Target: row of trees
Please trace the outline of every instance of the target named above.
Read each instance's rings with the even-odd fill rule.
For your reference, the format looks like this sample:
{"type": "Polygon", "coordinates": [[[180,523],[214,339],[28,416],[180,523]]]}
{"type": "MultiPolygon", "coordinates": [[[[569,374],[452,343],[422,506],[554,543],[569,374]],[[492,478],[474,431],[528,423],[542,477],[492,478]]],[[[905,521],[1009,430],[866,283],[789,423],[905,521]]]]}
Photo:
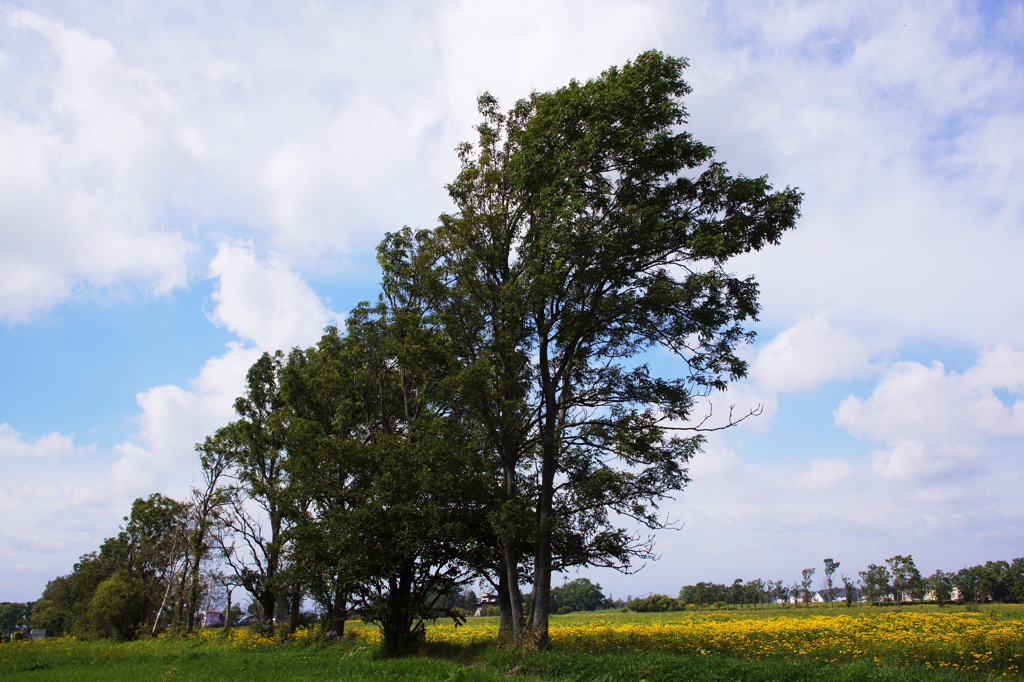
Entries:
{"type": "Polygon", "coordinates": [[[892,600],[898,605],[907,600],[918,601],[928,598],[942,605],[954,600],[964,603],[977,604],[992,601],[1008,603],[1024,603],[1024,558],[1016,558],[1009,562],[1001,560],[964,568],[954,572],[936,570],[931,576],[923,577],[910,556],[897,556],[887,560],[885,565],[870,564],[865,571],[860,572],[861,581],[859,587],[868,601],[879,603],[885,600],[892,600]]]}
{"type": "MultiPolygon", "coordinates": [[[[1009,561],[991,561],[954,572],[935,571],[931,576],[923,577],[911,556],[896,555],[880,565],[872,564],[859,573],[859,581],[841,575],[842,589],[834,581],[834,574],[841,564],[829,558],[824,560],[824,575],[819,592],[826,603],[833,603],[839,593],[848,606],[862,599],[872,603],[892,602],[898,606],[907,601],[922,601],[926,599],[944,605],[953,601],[975,604],[993,601],[1008,603],[1024,603],[1024,557],[1009,561]]],[[[809,603],[815,593],[812,587],[815,568],[803,569],[801,580],[788,584],[781,580],[735,580],[731,585],[703,582],[682,587],[677,598],[657,594],[629,601],[627,606],[636,612],[681,610],[691,604],[699,609],[713,604],[743,606],[757,606],[772,603],[809,603]]]]}
{"type": "MultiPolygon", "coordinates": [[[[188,506],[176,560],[144,569],[152,580],[134,614],[153,627],[171,611],[175,623],[191,627],[204,559],[221,561],[222,583],[248,592],[265,618],[284,610],[294,619],[304,597],[317,602],[336,633],[351,610],[380,626],[387,654],[407,652],[423,634],[424,620],[444,614],[445,595],[468,581],[487,580],[499,596],[500,637],[520,643],[546,644],[553,599],[551,572],[582,566],[609,566],[628,571],[636,558],[652,558],[652,541],[624,528],[623,519],[652,529],[666,526],[657,504],[687,484],[686,462],[702,447],[703,431],[737,422],[732,413],[713,424],[707,397],[747,371],[735,348],[752,336],[743,325],[757,316],[757,283],[726,270],[729,258],[773,244],[797,221],[801,194],[792,188],[774,192],[766,179],[730,175],[707,146],[683,130],[686,61],[652,51],[595,79],[526,98],[504,113],[490,94],[479,97],[478,142],[459,146],[461,172],[447,188],[456,208],[435,229],[390,233],[377,250],[383,274],[378,302],[356,307],[343,330],[329,328],[315,347],[264,355],[248,372],[246,393],[235,404],[238,418],[198,445],[205,479],[188,506]],[[666,349],[682,360],[682,377],[660,378],[643,359],[650,349],[666,349]],[[533,585],[525,610],[522,588],[533,585]]],[[[107,574],[116,594],[135,573],[107,574]]]]}

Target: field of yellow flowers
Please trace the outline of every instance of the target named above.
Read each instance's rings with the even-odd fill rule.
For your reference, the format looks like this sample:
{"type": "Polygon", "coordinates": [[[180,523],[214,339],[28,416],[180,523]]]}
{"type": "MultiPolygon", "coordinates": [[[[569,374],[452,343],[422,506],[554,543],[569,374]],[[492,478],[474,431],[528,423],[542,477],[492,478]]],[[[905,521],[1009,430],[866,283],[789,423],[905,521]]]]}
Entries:
{"type": "MultiPolygon", "coordinates": [[[[888,665],[919,665],[931,669],[976,672],[1014,677],[1024,675],[1024,617],[990,612],[872,612],[868,609],[855,609],[850,615],[833,608],[826,614],[746,612],[638,614],[607,613],[554,618],[550,632],[554,647],[584,653],[661,652],[705,656],[724,656],[753,660],[780,659],[812,659],[831,664],[843,664],[862,659],[888,665]]],[[[491,640],[497,635],[494,619],[477,618],[458,628],[443,623],[427,629],[427,640],[461,645],[491,640]]],[[[359,628],[359,635],[374,639],[374,632],[359,628]]]]}

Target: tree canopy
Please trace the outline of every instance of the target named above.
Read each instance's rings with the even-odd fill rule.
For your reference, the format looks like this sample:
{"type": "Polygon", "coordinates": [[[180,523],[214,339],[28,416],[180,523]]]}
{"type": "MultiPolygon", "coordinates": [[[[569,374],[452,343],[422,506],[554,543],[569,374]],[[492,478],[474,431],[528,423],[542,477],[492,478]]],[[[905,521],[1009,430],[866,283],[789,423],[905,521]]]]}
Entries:
{"type": "MultiPolygon", "coordinates": [[[[653,529],[663,525],[657,503],[687,483],[685,464],[702,446],[701,426],[693,421],[699,400],[747,372],[735,348],[752,336],[745,326],[758,312],[756,281],[727,271],[729,258],[776,243],[798,217],[801,194],[792,188],[774,192],[767,179],[730,175],[713,150],[682,129],[687,115],[681,100],[691,90],[681,76],[687,62],[652,51],[591,81],[531,95],[504,113],[491,95],[480,96],[479,141],[459,147],[462,170],[448,190],[458,210],[443,217],[437,230],[391,234],[381,247],[386,282],[418,293],[444,326],[464,380],[458,399],[485,429],[481,446],[491,463],[496,503],[492,515],[505,603],[516,604],[521,567],[532,566],[531,630],[538,643],[546,642],[552,571],[577,565],[607,565],[627,569],[634,557],[651,557],[650,545],[615,525],[617,516],[631,518],[653,529]],[[642,358],[653,347],[671,351],[686,363],[685,377],[657,376],[642,358]]],[[[514,607],[509,622],[512,637],[524,636],[514,607]]]]}

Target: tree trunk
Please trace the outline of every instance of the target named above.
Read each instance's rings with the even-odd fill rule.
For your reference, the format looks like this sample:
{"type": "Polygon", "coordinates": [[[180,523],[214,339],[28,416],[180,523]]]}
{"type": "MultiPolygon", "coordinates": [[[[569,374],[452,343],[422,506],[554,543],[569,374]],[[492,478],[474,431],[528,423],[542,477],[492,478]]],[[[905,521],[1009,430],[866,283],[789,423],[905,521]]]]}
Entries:
{"type": "MultiPolygon", "coordinates": [[[[498,542],[500,554],[499,567],[501,571],[499,592],[508,602],[508,623],[512,640],[517,644],[521,644],[524,630],[524,622],[522,605],[523,599],[520,587],[518,540],[515,533],[507,533],[506,538],[498,542]]],[[[503,452],[504,472],[504,491],[506,500],[517,500],[519,494],[516,477],[514,458],[503,452]]]]}
{"type": "Polygon", "coordinates": [[[296,587],[290,596],[291,599],[288,629],[289,634],[294,634],[297,628],[301,605],[302,597],[302,590],[296,587]]]}
{"type": "Polygon", "coordinates": [[[226,604],[224,616],[224,632],[226,638],[228,634],[232,623],[232,587],[229,585],[226,586],[226,604]]]}
{"type": "Polygon", "coordinates": [[[411,597],[413,578],[412,566],[407,564],[400,571],[398,576],[389,580],[389,590],[386,609],[381,621],[382,639],[382,655],[391,658],[405,656],[413,653],[414,647],[422,641],[425,633],[421,622],[414,628],[414,615],[411,609],[411,597]]]}
{"type": "Polygon", "coordinates": [[[515,636],[512,621],[512,604],[508,590],[508,579],[504,564],[504,554],[503,552],[500,562],[497,591],[498,596],[499,616],[499,620],[498,639],[501,644],[511,640],[512,641],[518,643],[518,637],[515,636]]]}
{"type": "Polygon", "coordinates": [[[329,633],[333,632],[336,637],[341,638],[344,636],[345,625],[348,615],[348,610],[347,606],[348,596],[336,592],[326,614],[325,631],[329,633]]]}
{"type": "Polygon", "coordinates": [[[548,624],[550,613],[550,602],[552,550],[553,499],[557,443],[555,439],[555,421],[554,406],[552,401],[542,444],[542,457],[541,480],[537,510],[535,564],[531,610],[531,629],[535,644],[539,647],[546,647],[549,641],[548,624]]]}

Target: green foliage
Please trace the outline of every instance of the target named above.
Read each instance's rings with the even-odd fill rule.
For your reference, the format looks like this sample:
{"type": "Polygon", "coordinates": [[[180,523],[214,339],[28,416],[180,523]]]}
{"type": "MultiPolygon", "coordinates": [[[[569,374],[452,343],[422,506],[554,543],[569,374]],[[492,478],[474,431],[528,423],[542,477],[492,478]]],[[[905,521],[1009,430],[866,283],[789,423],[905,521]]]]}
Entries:
{"type": "Polygon", "coordinates": [[[825,571],[825,585],[824,589],[826,601],[831,604],[834,599],[835,593],[833,585],[833,575],[840,565],[840,562],[836,562],[831,558],[827,558],[823,560],[825,571]]]}
{"type": "Polygon", "coordinates": [[[643,613],[652,612],[664,612],[685,610],[685,603],[665,595],[655,594],[647,597],[634,599],[627,603],[627,608],[632,611],[643,613]]]}
{"type": "Polygon", "coordinates": [[[46,629],[50,635],[106,636],[115,634],[123,638],[134,637],[141,622],[152,623],[163,605],[163,600],[184,544],[184,527],[187,506],[158,494],[135,500],[119,535],[104,541],[99,550],[82,556],[71,574],[51,580],[34,606],[30,620],[33,627],[46,629]],[[123,604],[127,610],[122,621],[113,618],[110,604],[123,604]],[[100,600],[95,603],[95,596],[106,583],[100,600]]]}
{"type": "Polygon", "coordinates": [[[901,604],[907,598],[919,600],[924,596],[924,581],[911,556],[898,555],[886,560],[888,566],[893,594],[897,605],[901,604]]]}
{"type": "Polygon", "coordinates": [[[234,402],[239,419],[220,429],[198,448],[208,462],[224,461],[230,464],[224,473],[238,482],[227,492],[224,522],[241,547],[237,550],[230,544],[225,548],[224,557],[233,573],[230,580],[240,585],[259,603],[264,619],[273,618],[287,589],[280,573],[284,562],[290,522],[286,472],[284,468],[287,413],[280,409],[279,375],[284,363],[284,354],[280,351],[273,354],[265,353],[249,369],[246,380],[246,392],[234,402]]]}
{"type": "Polygon", "coordinates": [[[114,569],[94,553],[81,556],[72,573],[49,581],[40,598],[34,606],[31,618],[31,626],[37,628],[45,628],[51,635],[58,636],[80,632],[84,627],[86,612],[97,586],[112,574],[114,569]]]}
{"type": "Polygon", "coordinates": [[[811,593],[810,589],[813,579],[813,575],[817,569],[813,568],[807,568],[802,570],[802,579],[800,583],[801,590],[800,597],[805,604],[811,601],[811,593]]]}
{"type": "Polygon", "coordinates": [[[889,597],[892,589],[890,583],[891,575],[887,567],[873,564],[869,564],[866,570],[859,572],[864,593],[869,602],[875,602],[880,603],[889,597]]]}
{"type": "Polygon", "coordinates": [[[859,591],[855,582],[845,575],[842,575],[842,580],[844,588],[844,598],[847,608],[852,607],[853,603],[859,598],[859,591]]]}
{"type": "Polygon", "coordinates": [[[89,604],[84,632],[89,636],[95,638],[115,638],[123,640],[131,640],[137,636],[147,612],[146,605],[145,584],[141,579],[128,577],[125,572],[119,571],[98,585],[89,604]]]}
{"type": "Polygon", "coordinates": [[[559,613],[568,613],[578,611],[593,611],[609,607],[609,601],[602,592],[600,584],[595,584],[586,578],[579,578],[552,589],[551,593],[552,609],[559,613]]]}
{"type": "Polygon", "coordinates": [[[26,603],[22,603],[0,602],[0,636],[5,635],[14,631],[15,627],[26,623],[28,618],[32,612],[34,604],[32,602],[26,603]]]}
{"type": "Polygon", "coordinates": [[[942,607],[951,600],[954,583],[954,575],[937,569],[933,574],[926,579],[926,586],[931,592],[934,600],[942,607]]]}

